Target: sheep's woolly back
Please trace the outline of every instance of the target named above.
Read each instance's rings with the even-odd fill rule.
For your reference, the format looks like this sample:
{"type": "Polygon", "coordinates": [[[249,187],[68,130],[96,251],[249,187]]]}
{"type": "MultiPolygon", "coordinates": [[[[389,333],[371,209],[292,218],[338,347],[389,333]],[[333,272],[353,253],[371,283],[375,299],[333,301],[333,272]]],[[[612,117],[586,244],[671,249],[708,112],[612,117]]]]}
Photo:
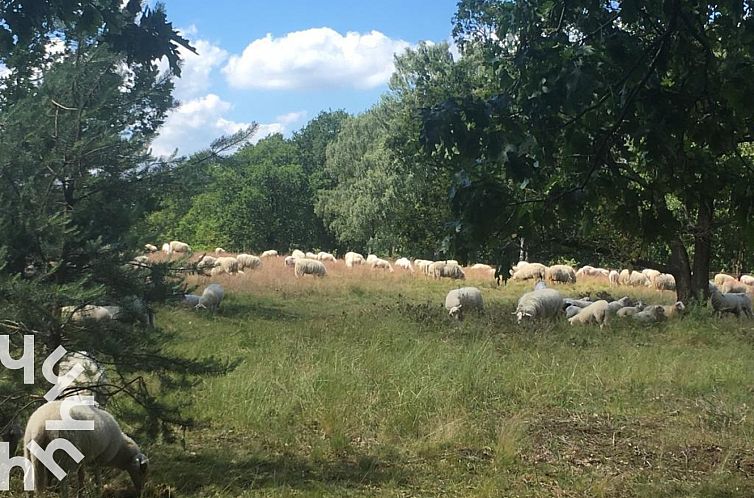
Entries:
{"type": "Polygon", "coordinates": [[[458,306],[463,306],[463,310],[476,309],[483,309],[484,304],[481,292],[477,287],[462,287],[464,288],[454,289],[448,292],[445,301],[445,308],[449,310],[458,306]]]}
{"type": "Polygon", "coordinates": [[[372,269],[380,269],[387,270],[391,272],[393,272],[394,271],[392,267],[388,261],[380,258],[376,258],[371,261],[370,265],[372,269]]]}
{"type": "Polygon", "coordinates": [[[278,255],[278,251],[276,250],[265,250],[261,255],[262,258],[271,257],[277,257],[278,255]]]}
{"type": "Polygon", "coordinates": [[[356,265],[360,265],[365,263],[364,257],[360,254],[355,252],[347,252],[344,257],[346,266],[350,268],[356,265]]]}
{"type": "Polygon", "coordinates": [[[172,252],[179,253],[188,253],[192,252],[191,247],[187,244],[183,242],[177,241],[170,241],[170,247],[172,252]]]}
{"type": "Polygon", "coordinates": [[[200,297],[199,302],[196,306],[198,308],[206,308],[214,311],[219,307],[224,296],[224,288],[219,284],[214,283],[207,286],[200,297]]]}
{"type": "Polygon", "coordinates": [[[734,293],[722,294],[712,282],[709,282],[710,300],[714,310],[719,313],[728,312],[733,313],[738,316],[742,313],[748,317],[752,317],[752,302],[750,297],[745,293],[734,293]]]}
{"type": "Polygon", "coordinates": [[[517,318],[519,322],[523,319],[551,318],[557,316],[561,311],[563,307],[563,299],[561,295],[557,290],[548,288],[531,291],[521,296],[518,301],[516,312],[517,318]]]}
{"type": "Polygon", "coordinates": [[[611,270],[608,276],[608,281],[609,279],[610,286],[617,286],[619,283],[619,273],[615,270],[611,270]]]}
{"type": "Polygon", "coordinates": [[[601,328],[607,324],[609,313],[609,303],[605,300],[599,300],[584,308],[577,314],[569,319],[570,325],[596,323],[600,325],[601,328]]]}
{"type": "Polygon", "coordinates": [[[294,272],[297,277],[309,274],[322,277],[326,275],[326,266],[321,262],[316,260],[305,258],[299,258],[295,260],[294,272]]]}
{"type": "Polygon", "coordinates": [[[448,263],[444,261],[439,261],[430,265],[430,272],[433,277],[438,278],[465,279],[465,274],[459,265],[452,263],[448,263]]]}
{"type": "Polygon", "coordinates": [[[511,277],[511,280],[519,280],[538,279],[545,280],[545,271],[546,267],[542,264],[538,263],[530,263],[515,271],[514,272],[511,277]]]}
{"type": "Polygon", "coordinates": [[[723,294],[734,293],[745,293],[749,290],[747,286],[737,280],[733,279],[728,279],[723,282],[720,289],[723,294]]]}
{"type": "Polygon", "coordinates": [[[413,273],[413,267],[409,259],[404,257],[400,258],[395,261],[395,266],[402,269],[412,271],[413,273]]]}
{"type": "Polygon", "coordinates": [[[629,285],[630,277],[631,273],[628,269],[624,269],[619,273],[619,277],[618,281],[620,285],[629,285]]]}
{"type": "Polygon", "coordinates": [[[262,262],[260,258],[256,256],[244,253],[235,256],[238,263],[238,270],[252,269],[257,268],[261,266],[262,262]]]}
{"type": "Polygon", "coordinates": [[[729,280],[734,280],[736,279],[732,276],[727,274],[721,273],[714,275],[714,281],[715,285],[720,286],[725,282],[729,280]]]}
{"type": "Polygon", "coordinates": [[[565,265],[553,265],[545,269],[545,280],[552,282],[567,283],[576,283],[576,275],[575,271],[572,267],[565,265]]]}
{"type": "Polygon", "coordinates": [[[636,271],[632,271],[629,278],[629,285],[634,286],[646,286],[649,281],[648,277],[644,274],[640,272],[636,271]]]}
{"type": "Polygon", "coordinates": [[[305,253],[300,250],[296,249],[290,255],[298,259],[299,258],[304,258],[306,257],[305,253]]]}
{"type": "Polygon", "coordinates": [[[238,272],[239,268],[239,261],[234,257],[218,257],[216,260],[216,266],[220,267],[227,273],[233,274],[238,272]]]}

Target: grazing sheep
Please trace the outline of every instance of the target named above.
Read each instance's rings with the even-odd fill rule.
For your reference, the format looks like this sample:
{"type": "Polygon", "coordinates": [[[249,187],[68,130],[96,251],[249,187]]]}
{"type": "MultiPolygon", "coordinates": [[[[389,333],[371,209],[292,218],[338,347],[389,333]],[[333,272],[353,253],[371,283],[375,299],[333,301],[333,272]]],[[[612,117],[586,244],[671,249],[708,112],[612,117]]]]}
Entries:
{"type": "Polygon", "coordinates": [[[291,253],[291,257],[292,256],[296,258],[306,258],[306,257],[305,253],[297,249],[291,253]]]}
{"type": "MultiPolygon", "coordinates": [[[[50,421],[62,421],[62,410],[66,410],[70,401],[56,400],[40,406],[29,418],[24,436],[24,455],[32,464],[35,488],[38,493],[47,487],[51,474],[38,458],[27,447],[34,442],[44,450],[56,439],[69,440],[85,457],[77,464],[70,457],[57,460],[58,464],[68,475],[76,470],[83,471],[83,465],[94,466],[95,480],[100,485],[100,467],[111,467],[127,471],[138,494],[142,491],[148,468],[148,460],[133,440],[123,433],[117,421],[106,411],[96,406],[88,405],[72,405],[68,413],[74,420],[93,421],[94,430],[47,429],[46,424],[50,421]]],[[[63,479],[60,484],[62,495],[67,496],[69,479],[63,479]]],[[[80,473],[80,482],[84,474],[80,473]]],[[[96,491],[101,494],[101,489],[96,491]]]]}
{"type": "Polygon", "coordinates": [[[655,285],[655,280],[657,276],[661,275],[661,272],[657,270],[651,269],[643,269],[641,273],[642,273],[647,277],[648,281],[646,285],[650,287],[654,287],[655,285]]]}
{"type": "Polygon", "coordinates": [[[472,270],[481,270],[492,271],[494,270],[491,266],[486,264],[476,263],[469,268],[472,270]]]}
{"type": "Polygon", "coordinates": [[[220,284],[214,283],[208,285],[203,291],[198,303],[195,305],[195,309],[207,309],[213,312],[218,310],[222,302],[224,295],[224,289],[220,284]]]}
{"type": "Polygon", "coordinates": [[[430,268],[434,261],[420,259],[414,261],[415,266],[424,274],[429,276],[430,274],[430,268]]]}
{"type": "Polygon", "coordinates": [[[410,260],[407,258],[403,257],[398,259],[395,262],[395,266],[399,268],[413,272],[414,270],[410,260]]]}
{"type": "Polygon", "coordinates": [[[609,303],[605,300],[598,300],[591,304],[569,319],[570,325],[597,323],[602,329],[607,323],[609,314],[609,303]]]}
{"type": "Polygon", "coordinates": [[[274,257],[278,257],[278,251],[274,250],[265,250],[260,256],[261,258],[274,257]]]}
{"type": "Polygon", "coordinates": [[[227,273],[223,267],[219,266],[214,266],[210,271],[209,275],[212,277],[223,275],[227,273]]]}
{"type": "Polygon", "coordinates": [[[712,281],[709,282],[710,301],[717,315],[720,316],[725,312],[732,313],[740,317],[741,313],[750,318],[752,317],[752,299],[745,293],[734,293],[722,294],[712,281]]]}
{"type": "Polygon", "coordinates": [[[524,319],[541,319],[551,318],[557,316],[563,308],[563,299],[560,293],[555,289],[546,289],[534,290],[523,295],[519,298],[515,314],[519,323],[524,319]]]}
{"type": "Polygon", "coordinates": [[[554,283],[576,283],[576,275],[574,269],[567,265],[552,265],[552,266],[545,268],[545,280],[554,283]]]}
{"type": "Polygon", "coordinates": [[[172,253],[172,249],[170,245],[170,243],[164,243],[162,246],[162,252],[168,255],[169,255],[172,253]]]}
{"type": "Polygon", "coordinates": [[[182,305],[193,308],[197,306],[199,304],[200,300],[200,296],[191,294],[185,294],[182,299],[181,302],[182,305]]]}
{"type": "Polygon", "coordinates": [[[623,269],[619,274],[619,280],[618,278],[619,285],[626,286],[628,286],[630,281],[631,272],[627,269],[623,269]]]}
{"type": "Polygon", "coordinates": [[[262,261],[259,257],[252,255],[243,253],[236,256],[236,260],[238,261],[238,270],[253,269],[257,268],[262,265],[262,261]]]}
{"type": "Polygon", "coordinates": [[[303,258],[297,258],[294,265],[294,273],[296,277],[300,277],[309,274],[320,277],[325,277],[327,271],[325,265],[321,262],[313,259],[303,258]]]}
{"type": "Polygon", "coordinates": [[[451,259],[447,259],[449,260],[445,260],[445,263],[449,265],[454,265],[459,266],[459,262],[457,260],[451,259]]]}
{"type": "Polygon", "coordinates": [[[655,289],[660,291],[665,290],[674,291],[676,288],[676,282],[674,276],[671,274],[667,274],[663,273],[658,275],[654,278],[653,284],[655,289]]]}
{"type": "Polygon", "coordinates": [[[308,259],[316,260],[318,259],[318,255],[316,253],[310,252],[306,252],[305,254],[305,258],[308,259]]]}
{"type": "Polygon", "coordinates": [[[579,269],[576,273],[576,278],[584,277],[599,278],[603,278],[607,279],[609,276],[609,270],[602,268],[597,268],[587,265],[585,265],[579,269]]]}
{"type": "Polygon", "coordinates": [[[613,301],[608,304],[608,311],[613,314],[622,308],[629,306],[631,302],[631,300],[628,296],[624,296],[623,298],[613,301]]]}
{"type": "Polygon", "coordinates": [[[609,283],[611,287],[619,285],[619,273],[615,270],[611,270],[608,276],[609,283]]]}
{"type": "Polygon", "coordinates": [[[366,261],[367,264],[371,264],[374,260],[379,259],[375,254],[368,254],[366,261]]]}
{"type": "Polygon", "coordinates": [[[511,276],[510,280],[521,280],[536,279],[545,280],[545,271],[546,267],[542,264],[538,263],[529,263],[523,267],[513,272],[511,276]]]}
{"type": "Polygon", "coordinates": [[[196,268],[198,273],[205,275],[209,274],[213,268],[217,267],[217,258],[211,256],[205,255],[196,263],[196,268]]]}
{"type": "Polygon", "coordinates": [[[63,397],[69,397],[65,394],[77,396],[92,396],[97,403],[103,407],[106,405],[108,398],[107,394],[103,392],[103,386],[108,383],[107,375],[103,367],[97,362],[95,358],[85,351],[70,352],[58,362],[58,385],[62,385],[62,377],[79,363],[85,369],[63,392],[63,397]]]}
{"type": "Polygon", "coordinates": [[[740,279],[739,279],[741,283],[742,283],[749,286],[754,286],[754,276],[750,275],[741,275],[740,279]]]}
{"type": "Polygon", "coordinates": [[[190,254],[192,251],[191,247],[187,244],[183,242],[177,241],[170,241],[170,247],[172,252],[175,253],[186,254],[190,254]]]}
{"type": "Polygon", "coordinates": [[[297,259],[299,259],[294,256],[287,256],[284,260],[284,264],[286,267],[290,267],[294,266],[297,259]]]}
{"type": "Polygon", "coordinates": [[[388,261],[380,258],[379,258],[372,260],[370,264],[372,269],[381,269],[386,270],[390,272],[394,272],[393,268],[392,267],[388,261]]]}
{"type": "Polygon", "coordinates": [[[724,273],[719,273],[714,276],[714,281],[715,285],[720,286],[726,281],[730,280],[734,280],[736,279],[732,276],[724,273]]]}
{"type": "Polygon", "coordinates": [[[217,247],[214,252],[217,254],[223,254],[228,252],[221,247],[217,247]]]}
{"type": "Polygon", "coordinates": [[[238,273],[239,269],[239,261],[234,257],[228,257],[224,256],[216,259],[216,267],[222,268],[223,271],[227,273],[232,274],[238,273]]]}
{"type": "Polygon", "coordinates": [[[112,320],[116,319],[119,313],[119,307],[111,306],[86,305],[82,307],[72,306],[65,306],[61,307],[61,316],[73,322],[81,322],[87,320],[101,321],[102,320],[112,320]]]}
{"type": "Polygon", "coordinates": [[[365,263],[365,259],[361,254],[354,252],[347,252],[344,257],[345,261],[346,267],[351,268],[356,265],[361,265],[365,263]]]}
{"type": "Polygon", "coordinates": [[[575,305],[570,305],[565,309],[566,317],[566,318],[570,318],[578,314],[583,308],[575,305]]]}
{"type": "Polygon", "coordinates": [[[640,272],[636,271],[632,271],[630,275],[629,281],[628,285],[633,286],[647,286],[649,282],[648,277],[644,274],[640,272]]]}
{"type": "Polygon", "coordinates": [[[150,253],[157,252],[158,250],[158,249],[155,245],[151,244],[145,244],[144,247],[147,252],[152,252],[150,253]]]}
{"type": "Polygon", "coordinates": [[[322,251],[317,254],[317,260],[322,261],[336,262],[337,261],[334,255],[333,254],[322,251]]]}
{"type": "Polygon", "coordinates": [[[734,279],[733,280],[727,279],[722,283],[720,290],[723,294],[734,293],[745,293],[750,290],[746,285],[734,279]]]}
{"type": "Polygon", "coordinates": [[[445,307],[449,312],[450,316],[459,320],[463,320],[463,314],[466,310],[473,309],[482,310],[484,306],[482,295],[480,290],[475,287],[462,287],[464,288],[454,289],[448,292],[445,301],[445,307]]]}
{"type": "Polygon", "coordinates": [[[448,264],[443,261],[438,261],[430,265],[430,272],[434,279],[442,278],[461,279],[465,279],[465,275],[460,266],[453,264],[448,264]]]}
{"type": "Polygon", "coordinates": [[[632,319],[637,322],[646,324],[659,322],[665,319],[665,315],[664,308],[661,306],[648,307],[643,310],[638,312],[631,315],[632,319]]]}

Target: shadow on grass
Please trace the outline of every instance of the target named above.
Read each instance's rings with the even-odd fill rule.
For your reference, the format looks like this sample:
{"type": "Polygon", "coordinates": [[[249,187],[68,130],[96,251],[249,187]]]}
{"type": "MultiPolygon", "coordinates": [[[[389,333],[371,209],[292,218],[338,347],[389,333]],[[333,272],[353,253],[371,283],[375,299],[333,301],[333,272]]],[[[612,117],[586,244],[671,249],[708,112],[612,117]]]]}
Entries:
{"type": "Polygon", "coordinates": [[[154,476],[154,480],[184,493],[201,495],[209,489],[222,489],[229,493],[252,489],[278,487],[304,489],[319,489],[325,486],[335,485],[348,488],[371,488],[390,483],[399,485],[408,483],[408,472],[392,463],[385,462],[372,455],[358,455],[336,461],[314,462],[295,455],[286,454],[263,457],[255,455],[232,458],[227,454],[211,452],[200,454],[179,453],[170,458],[170,468],[154,476]]]}

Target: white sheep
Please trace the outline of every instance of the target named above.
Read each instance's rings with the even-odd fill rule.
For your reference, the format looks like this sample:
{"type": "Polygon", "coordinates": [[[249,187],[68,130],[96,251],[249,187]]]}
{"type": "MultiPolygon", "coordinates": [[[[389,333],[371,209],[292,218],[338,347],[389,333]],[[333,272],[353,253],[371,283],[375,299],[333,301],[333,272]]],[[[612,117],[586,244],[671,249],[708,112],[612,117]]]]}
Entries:
{"type": "Polygon", "coordinates": [[[434,262],[430,260],[418,259],[414,261],[414,265],[423,273],[426,275],[430,275],[429,270],[430,266],[434,262]]]}
{"type": "Polygon", "coordinates": [[[344,257],[346,267],[351,268],[356,265],[361,265],[365,263],[365,258],[360,254],[352,251],[346,253],[344,257]]]}
{"type": "Polygon", "coordinates": [[[685,306],[682,301],[678,301],[671,305],[650,305],[645,307],[643,311],[652,311],[656,308],[659,307],[663,309],[663,316],[666,318],[675,318],[681,316],[685,310],[685,306]]]}
{"type": "Polygon", "coordinates": [[[649,280],[647,276],[640,272],[636,271],[632,271],[629,278],[629,286],[646,286],[649,284],[649,280]]]}
{"type": "Polygon", "coordinates": [[[287,256],[284,260],[284,265],[287,267],[292,267],[294,266],[297,259],[297,257],[293,256],[287,256]]]}
{"type": "Polygon", "coordinates": [[[320,277],[326,276],[327,271],[325,265],[321,262],[314,259],[302,258],[297,258],[294,267],[294,273],[296,277],[300,277],[309,274],[320,277]]]}
{"type": "Polygon", "coordinates": [[[164,243],[162,246],[162,252],[165,254],[169,255],[172,253],[172,249],[170,243],[164,243]]]}
{"type": "Polygon", "coordinates": [[[454,289],[448,292],[445,301],[445,308],[448,310],[451,317],[459,320],[463,320],[463,315],[466,310],[482,310],[484,306],[482,295],[480,290],[475,287],[462,287],[464,288],[454,289]]]}
{"type": "Polygon", "coordinates": [[[370,265],[372,269],[380,269],[385,270],[390,272],[394,272],[394,270],[388,261],[380,258],[376,258],[371,261],[370,265]]]}
{"type": "Polygon", "coordinates": [[[566,318],[570,318],[574,316],[580,312],[583,308],[575,305],[568,305],[566,309],[565,308],[566,318]]]}
{"type": "Polygon", "coordinates": [[[144,247],[147,252],[151,252],[151,253],[159,251],[158,250],[158,249],[155,245],[151,244],[147,243],[149,244],[145,244],[144,247]]]}
{"type": "Polygon", "coordinates": [[[544,280],[546,267],[542,264],[538,263],[530,263],[517,270],[513,271],[510,280],[520,280],[537,279],[544,280]]]}
{"type": "Polygon", "coordinates": [[[752,318],[752,301],[749,295],[745,293],[734,293],[722,294],[711,280],[709,284],[710,300],[714,310],[719,315],[725,312],[730,312],[740,317],[742,313],[746,316],[752,318]]]}
{"type": "Polygon", "coordinates": [[[316,253],[310,252],[307,251],[305,254],[305,258],[307,259],[318,260],[318,256],[316,253]]]}
{"type": "Polygon", "coordinates": [[[563,307],[563,299],[560,293],[556,290],[547,288],[547,289],[534,290],[523,295],[519,298],[515,314],[519,323],[525,319],[543,319],[555,317],[560,313],[563,307]]]}
{"type": "Polygon", "coordinates": [[[260,257],[244,253],[243,253],[236,256],[236,260],[238,261],[238,270],[253,269],[257,268],[262,265],[262,261],[260,257]]]}
{"type": "Polygon", "coordinates": [[[726,279],[719,288],[723,294],[734,293],[745,293],[750,290],[748,286],[734,279],[726,279]]]}
{"type": "Polygon", "coordinates": [[[220,284],[214,283],[207,286],[203,291],[198,302],[195,306],[195,309],[207,309],[213,312],[218,310],[224,297],[224,289],[220,284]]]}
{"type": "Polygon", "coordinates": [[[576,273],[576,278],[584,277],[599,278],[603,278],[607,279],[609,276],[609,270],[602,268],[597,268],[587,265],[585,265],[579,269],[576,273]]]}
{"type": "Polygon", "coordinates": [[[407,258],[403,257],[398,259],[395,262],[395,266],[399,268],[413,272],[414,270],[410,260],[407,258]]]}
{"type": "Polygon", "coordinates": [[[620,317],[624,317],[631,316],[638,313],[643,310],[643,306],[638,305],[636,306],[627,306],[620,309],[615,314],[620,317]]]}
{"type": "Polygon", "coordinates": [[[732,276],[728,274],[723,273],[719,273],[714,276],[714,281],[715,285],[720,286],[726,281],[729,280],[734,280],[736,279],[732,276]]]}
{"type": "Polygon", "coordinates": [[[317,254],[317,260],[322,261],[335,262],[337,261],[336,257],[332,254],[327,252],[321,251],[317,254]]]}
{"type": "Polygon", "coordinates": [[[552,265],[552,266],[545,268],[545,280],[554,283],[575,283],[577,278],[574,269],[567,265],[552,265]]]}
{"type": "Polygon", "coordinates": [[[274,257],[278,257],[278,251],[276,250],[265,250],[260,256],[261,258],[274,257]]]}
{"type": "Polygon", "coordinates": [[[173,253],[190,254],[192,251],[191,247],[186,243],[174,240],[170,242],[170,248],[173,253]]]}
{"type": "Polygon", "coordinates": [[[628,296],[624,296],[624,297],[617,300],[613,301],[608,304],[608,313],[615,314],[619,310],[630,305],[631,300],[628,296]]]}
{"type": "Polygon", "coordinates": [[[654,287],[655,285],[655,280],[657,276],[661,275],[661,272],[657,270],[653,269],[643,269],[641,273],[642,273],[647,277],[648,281],[646,285],[650,287],[654,287]]]}
{"type": "Polygon", "coordinates": [[[619,280],[618,278],[619,285],[628,286],[630,281],[631,272],[627,269],[623,269],[619,274],[619,280]]]}
{"type": "Polygon", "coordinates": [[[591,304],[569,319],[571,325],[596,323],[602,328],[607,324],[609,315],[609,303],[605,300],[598,300],[591,304]]]}
{"type": "Polygon", "coordinates": [[[81,322],[87,320],[101,321],[102,320],[113,320],[117,318],[121,309],[116,306],[108,306],[86,305],[81,307],[73,306],[65,306],[61,307],[61,316],[64,318],[73,322],[81,322]]]}
{"type": "Polygon", "coordinates": [[[654,323],[661,321],[665,319],[665,314],[663,306],[655,306],[653,307],[647,307],[643,310],[636,313],[630,315],[634,321],[645,324],[654,323]]]}
{"type": "Polygon", "coordinates": [[[653,285],[655,289],[660,291],[665,290],[672,291],[676,289],[676,284],[675,277],[671,274],[662,273],[654,277],[653,285]]]}
{"type": "MultiPolygon", "coordinates": [[[[123,433],[117,421],[106,411],[96,406],[84,404],[70,406],[71,400],[56,400],[43,405],[33,412],[27,423],[24,438],[24,455],[32,464],[35,488],[37,492],[43,491],[48,485],[51,474],[41,461],[30,451],[29,446],[35,443],[44,450],[56,439],[65,440],[73,444],[84,457],[78,464],[70,458],[58,459],[58,465],[69,475],[84,465],[94,466],[96,484],[101,484],[101,467],[110,467],[127,471],[138,494],[142,491],[147,473],[149,461],[132,439],[123,433]],[[46,424],[50,421],[60,421],[70,405],[68,415],[73,419],[83,421],[93,421],[93,430],[47,429],[46,424]]],[[[62,496],[67,496],[69,479],[63,479],[60,484],[62,496]]],[[[96,491],[101,494],[101,489],[96,491]]]]}
{"type": "Polygon", "coordinates": [[[221,247],[217,247],[214,252],[216,253],[214,254],[224,254],[228,251],[225,250],[221,247]]]}
{"type": "Polygon", "coordinates": [[[483,270],[490,271],[490,270],[494,271],[494,270],[490,265],[479,263],[475,263],[477,264],[473,264],[470,268],[472,270],[483,270]]]}
{"type": "Polygon", "coordinates": [[[741,275],[740,280],[740,282],[746,285],[750,286],[754,286],[754,276],[750,275],[741,275]]]}
{"type": "Polygon", "coordinates": [[[619,279],[620,273],[615,270],[611,270],[608,276],[609,283],[611,287],[619,285],[619,279]]]}
{"type": "Polygon", "coordinates": [[[439,261],[431,264],[429,270],[434,279],[442,278],[461,279],[465,279],[465,274],[461,268],[461,267],[455,264],[449,264],[444,261],[439,261]]]}
{"type": "Polygon", "coordinates": [[[182,298],[181,303],[182,305],[193,308],[197,306],[199,304],[200,300],[200,296],[191,294],[185,294],[182,298]]]}
{"type": "Polygon", "coordinates": [[[375,254],[368,254],[366,261],[367,264],[371,264],[374,260],[379,259],[375,254]]]}
{"type": "Polygon", "coordinates": [[[204,255],[196,264],[197,271],[201,274],[205,275],[210,273],[212,269],[217,266],[217,258],[208,255],[204,255]]]}
{"type": "Polygon", "coordinates": [[[239,269],[239,261],[234,257],[226,256],[216,258],[216,267],[222,268],[226,273],[233,274],[238,273],[239,269]]]}
{"type": "Polygon", "coordinates": [[[291,256],[292,256],[296,258],[306,258],[306,257],[305,253],[300,250],[296,249],[297,250],[292,251],[291,256]]]}
{"type": "Polygon", "coordinates": [[[63,391],[63,396],[67,398],[66,394],[77,396],[92,396],[97,403],[102,406],[106,405],[108,397],[102,388],[109,382],[104,368],[98,363],[94,357],[85,351],[74,351],[66,354],[58,363],[58,385],[62,386],[63,376],[77,365],[81,365],[85,370],[63,391]]]}

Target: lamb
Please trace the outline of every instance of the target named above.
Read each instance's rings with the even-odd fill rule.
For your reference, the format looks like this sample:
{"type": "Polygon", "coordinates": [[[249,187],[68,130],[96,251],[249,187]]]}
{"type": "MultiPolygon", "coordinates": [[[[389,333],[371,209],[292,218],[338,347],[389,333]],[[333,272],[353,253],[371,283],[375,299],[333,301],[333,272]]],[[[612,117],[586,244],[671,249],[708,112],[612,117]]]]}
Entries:
{"type": "Polygon", "coordinates": [[[631,315],[632,319],[640,323],[648,324],[651,323],[655,323],[664,320],[665,318],[664,308],[661,305],[656,307],[648,307],[641,311],[631,315]]]}
{"type": "Polygon", "coordinates": [[[615,270],[611,270],[608,276],[609,283],[611,287],[619,285],[619,273],[615,270]]]}
{"type": "Polygon", "coordinates": [[[296,258],[306,258],[306,257],[305,253],[300,250],[296,249],[297,250],[292,251],[291,256],[292,256],[296,258]]]}
{"type": "Polygon", "coordinates": [[[726,279],[721,286],[721,291],[723,294],[734,293],[745,293],[750,290],[746,285],[734,279],[726,279]]]}
{"type": "Polygon", "coordinates": [[[334,255],[333,254],[322,251],[317,254],[317,258],[316,259],[320,261],[326,261],[335,262],[337,261],[334,255]]]}
{"type": "Polygon", "coordinates": [[[344,257],[345,261],[346,267],[351,268],[356,265],[361,265],[365,263],[365,259],[361,254],[354,252],[347,252],[344,257]]]}
{"type": "Polygon", "coordinates": [[[80,365],[85,369],[62,393],[77,396],[92,396],[99,405],[104,407],[107,403],[108,397],[107,393],[103,392],[103,386],[108,383],[107,375],[103,367],[97,362],[95,358],[85,351],[70,352],[58,362],[58,384],[62,386],[62,377],[77,365],[80,365]]]}
{"type": "MultiPolygon", "coordinates": [[[[99,487],[101,480],[101,467],[110,467],[127,471],[138,494],[142,492],[148,469],[148,459],[131,438],[124,434],[116,420],[106,411],[96,406],[81,404],[71,406],[68,415],[74,420],[93,421],[94,430],[46,429],[46,423],[53,421],[60,421],[70,405],[70,400],[56,400],[40,406],[29,418],[24,436],[24,455],[32,464],[35,488],[37,492],[42,491],[47,487],[50,473],[38,458],[30,451],[29,446],[34,443],[45,450],[55,439],[64,439],[73,444],[83,455],[81,462],[76,463],[70,458],[58,459],[58,465],[68,474],[79,468],[79,482],[83,482],[83,464],[94,466],[95,480],[99,487]]],[[[63,497],[68,495],[68,479],[63,479],[60,484],[63,497]]]]}
{"type": "Polygon", "coordinates": [[[224,288],[219,284],[214,283],[207,286],[199,298],[199,302],[195,305],[195,309],[209,309],[212,313],[218,310],[222,302],[224,295],[224,288]]]}
{"type": "Polygon", "coordinates": [[[629,281],[628,285],[633,286],[647,286],[649,282],[648,277],[644,274],[640,272],[636,271],[632,271],[630,275],[629,281]]]}
{"type": "Polygon", "coordinates": [[[371,268],[374,269],[380,269],[387,270],[390,272],[394,272],[393,268],[392,267],[388,261],[380,258],[378,258],[371,261],[371,268]]]}
{"type": "Polygon", "coordinates": [[[223,254],[227,252],[221,247],[217,247],[214,252],[217,254],[223,254]]]}
{"type": "Polygon", "coordinates": [[[157,252],[158,248],[154,245],[149,243],[144,245],[145,250],[152,253],[155,252],[157,252]]]}
{"type": "Polygon", "coordinates": [[[484,306],[481,291],[475,287],[462,287],[464,288],[454,289],[448,292],[445,301],[445,308],[449,311],[449,315],[454,319],[462,320],[465,311],[471,309],[482,310],[484,306]]]}
{"type": "Polygon", "coordinates": [[[309,274],[320,277],[326,276],[327,271],[325,265],[321,262],[313,259],[303,258],[297,258],[294,265],[294,273],[296,277],[300,277],[309,274]]]}
{"type": "Polygon", "coordinates": [[[260,256],[261,258],[274,257],[278,257],[278,251],[274,250],[265,250],[260,256]]]}
{"type": "Polygon", "coordinates": [[[741,283],[742,283],[749,286],[754,286],[754,276],[748,275],[741,275],[740,279],[739,279],[741,283]]]}
{"type": "Polygon", "coordinates": [[[190,254],[192,251],[191,247],[187,244],[183,242],[177,241],[170,241],[170,248],[173,253],[190,254]]]}
{"type": "Polygon", "coordinates": [[[552,265],[552,266],[545,268],[545,280],[555,283],[576,283],[576,275],[574,269],[567,265],[552,265]]]}
{"type": "Polygon", "coordinates": [[[465,275],[460,266],[453,264],[448,264],[443,261],[439,261],[430,265],[430,272],[434,279],[444,278],[459,279],[465,279],[465,275]]]}
{"type": "Polygon", "coordinates": [[[598,300],[580,311],[579,313],[569,319],[570,325],[597,323],[602,328],[607,324],[609,313],[609,303],[605,300],[598,300]]]}
{"type": "Polygon", "coordinates": [[[287,267],[292,267],[294,266],[297,259],[295,256],[287,256],[284,260],[284,265],[287,267]]]}
{"type": "Polygon", "coordinates": [[[653,284],[655,289],[660,291],[664,290],[668,290],[672,291],[676,289],[676,282],[674,276],[671,274],[667,274],[663,273],[658,275],[654,279],[653,284]]]}
{"type": "Polygon", "coordinates": [[[563,307],[563,299],[561,295],[556,289],[542,289],[529,292],[521,296],[518,301],[515,314],[519,323],[525,319],[551,318],[557,316],[563,307]]]}
{"type": "Polygon", "coordinates": [[[545,271],[546,267],[542,264],[538,263],[529,263],[523,267],[513,272],[511,276],[510,280],[520,280],[537,279],[544,280],[545,276],[545,271]]]}
{"type": "Polygon", "coordinates": [[[234,257],[228,257],[224,256],[216,259],[216,267],[222,268],[226,273],[233,274],[238,273],[239,269],[239,261],[234,257]]]}
{"type": "Polygon", "coordinates": [[[407,258],[403,257],[398,259],[395,262],[395,266],[399,268],[413,272],[414,270],[410,260],[407,258]]]}
{"type": "Polygon", "coordinates": [[[249,269],[253,269],[257,268],[261,266],[262,262],[260,258],[256,256],[244,253],[243,253],[236,256],[236,260],[238,261],[238,269],[241,270],[249,269]]]}
{"type": "Polygon", "coordinates": [[[741,313],[750,318],[752,317],[752,299],[745,293],[734,293],[722,294],[711,280],[709,284],[710,300],[714,310],[720,316],[724,312],[730,312],[740,317],[741,313]]]}
{"type": "Polygon", "coordinates": [[[726,281],[729,280],[734,280],[736,279],[732,276],[724,273],[719,273],[714,276],[714,281],[715,285],[720,286],[726,281]]]}

